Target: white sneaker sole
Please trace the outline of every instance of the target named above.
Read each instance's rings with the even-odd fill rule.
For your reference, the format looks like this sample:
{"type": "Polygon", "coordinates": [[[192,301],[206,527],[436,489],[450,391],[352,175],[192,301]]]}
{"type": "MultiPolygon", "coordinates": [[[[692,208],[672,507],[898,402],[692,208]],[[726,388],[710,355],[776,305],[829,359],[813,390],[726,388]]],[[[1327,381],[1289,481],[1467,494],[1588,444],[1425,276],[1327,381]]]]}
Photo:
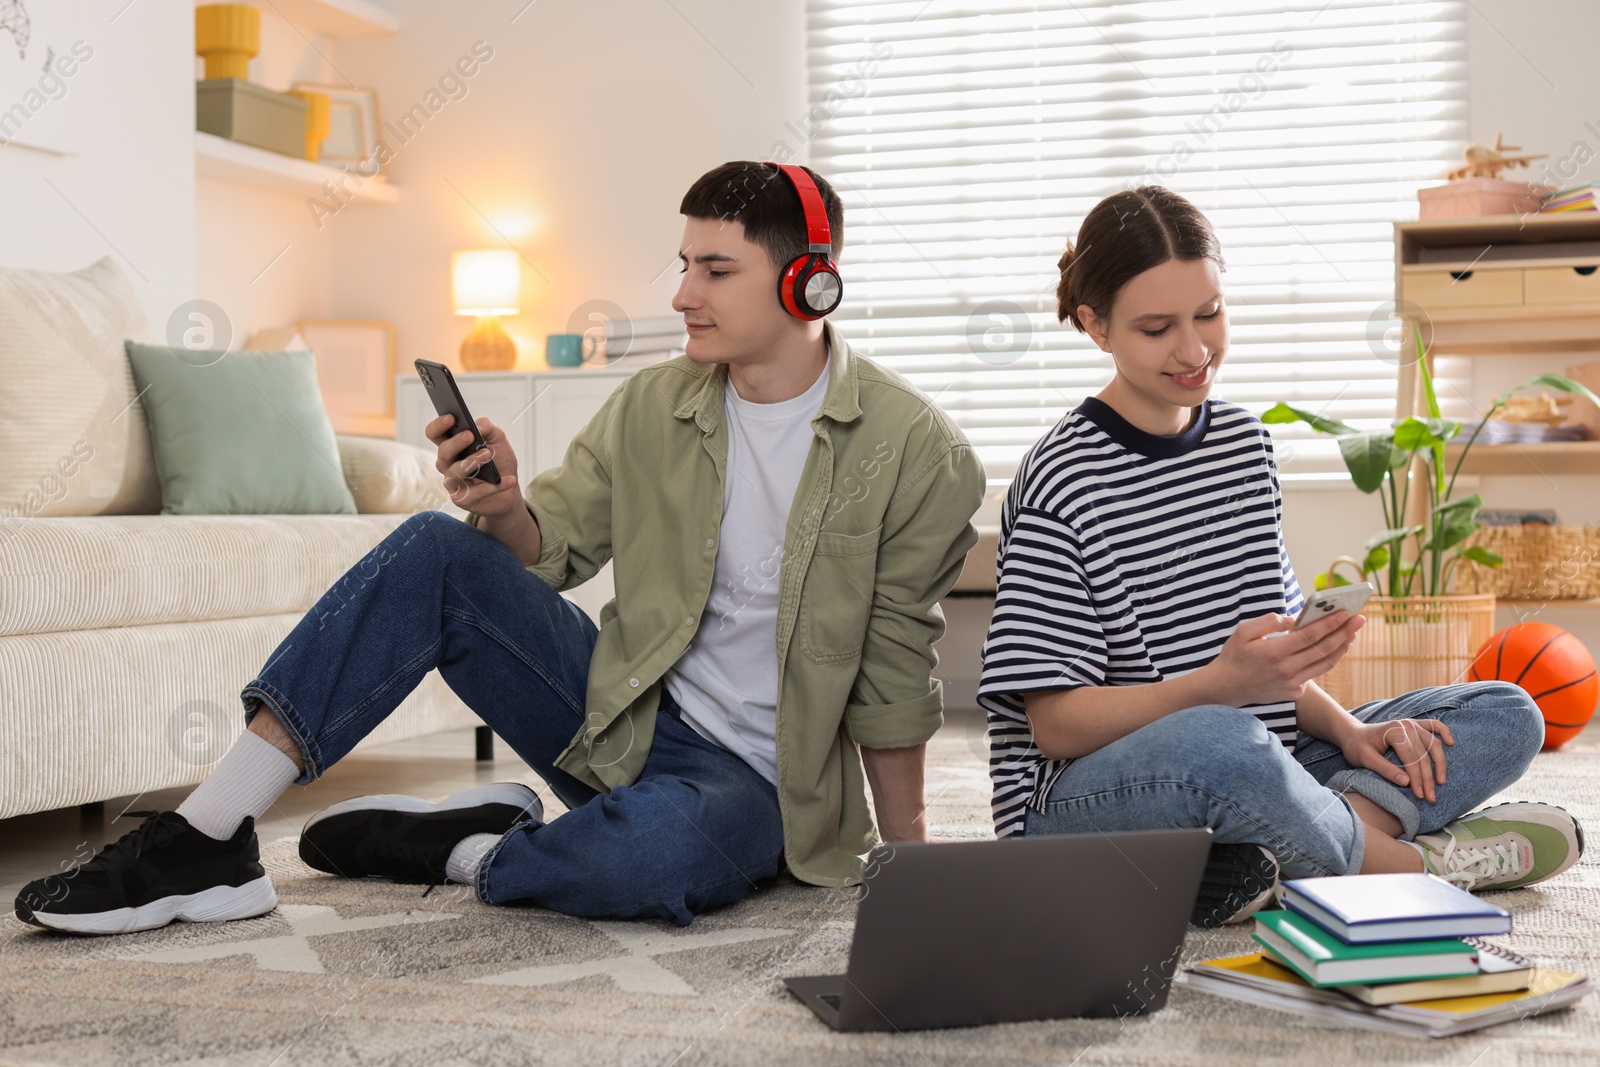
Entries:
{"type": "Polygon", "coordinates": [[[239,887],[217,886],[192,894],[165,897],[136,908],[125,908],[96,913],[62,914],[34,911],[33,918],[42,925],[60,931],[83,934],[104,935],[135,932],[162,927],[174,921],[197,922],[215,922],[257,917],[274,910],[277,905],[276,894],[269,876],[264,875],[239,887]]]}
{"type": "Polygon", "coordinates": [[[1253,918],[1256,913],[1274,902],[1279,893],[1281,886],[1281,881],[1275,878],[1272,884],[1266,888],[1263,892],[1249,902],[1235,915],[1224,921],[1222,925],[1237,925],[1253,918]]]}
{"type": "Polygon", "coordinates": [[[536,818],[542,818],[542,802],[534,790],[519,783],[494,783],[460,792],[437,802],[429,802],[417,797],[405,795],[372,795],[353,798],[335,804],[313,815],[303,827],[302,833],[326,819],[354,811],[384,810],[412,813],[422,813],[469,808],[485,804],[498,803],[528,811],[536,818]]]}

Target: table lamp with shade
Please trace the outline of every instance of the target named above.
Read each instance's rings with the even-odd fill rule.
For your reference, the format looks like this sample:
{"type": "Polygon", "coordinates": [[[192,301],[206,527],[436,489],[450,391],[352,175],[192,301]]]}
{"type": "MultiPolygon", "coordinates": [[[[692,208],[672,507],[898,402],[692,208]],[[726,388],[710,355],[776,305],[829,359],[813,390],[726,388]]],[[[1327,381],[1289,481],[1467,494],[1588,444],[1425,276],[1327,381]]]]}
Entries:
{"type": "Polygon", "coordinates": [[[517,357],[515,344],[499,323],[499,316],[519,313],[520,271],[517,252],[511,250],[460,250],[452,254],[453,299],[456,315],[477,315],[477,322],[462,343],[459,355],[464,370],[505,370],[513,367],[517,357]]]}

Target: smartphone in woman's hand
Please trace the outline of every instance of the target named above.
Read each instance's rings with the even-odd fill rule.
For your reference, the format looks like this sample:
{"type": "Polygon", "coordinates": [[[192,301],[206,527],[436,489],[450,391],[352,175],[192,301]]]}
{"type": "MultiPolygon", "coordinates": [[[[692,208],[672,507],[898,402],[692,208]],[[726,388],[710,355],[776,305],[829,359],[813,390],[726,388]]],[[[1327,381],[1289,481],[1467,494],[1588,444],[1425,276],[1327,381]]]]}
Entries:
{"type": "Polygon", "coordinates": [[[1300,629],[1340,610],[1345,610],[1351,615],[1357,614],[1375,591],[1371,584],[1363,582],[1316,591],[1307,601],[1304,608],[1296,620],[1294,628],[1300,629]]]}

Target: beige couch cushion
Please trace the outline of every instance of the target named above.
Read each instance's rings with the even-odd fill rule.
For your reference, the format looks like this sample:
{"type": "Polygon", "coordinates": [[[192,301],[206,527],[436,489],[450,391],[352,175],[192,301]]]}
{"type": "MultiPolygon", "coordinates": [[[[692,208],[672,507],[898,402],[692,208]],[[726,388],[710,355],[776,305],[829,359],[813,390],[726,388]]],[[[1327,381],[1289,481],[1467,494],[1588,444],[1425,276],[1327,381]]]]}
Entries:
{"type": "Polygon", "coordinates": [[[453,504],[443,489],[443,476],[434,468],[435,450],[386,438],[352,435],[337,435],[337,443],[346,480],[359,512],[363,514],[410,513],[427,509],[440,509],[465,521],[467,513],[453,504]]]}
{"type": "Polygon", "coordinates": [[[253,617],[307,611],[330,586],[408,516],[384,515],[190,516],[111,516],[32,519],[0,526],[0,636],[253,617]]]}
{"type": "Polygon", "coordinates": [[[110,255],[86,267],[69,273],[0,268],[0,458],[0,530],[9,518],[157,513],[161,506],[161,493],[142,404],[137,402],[131,369],[122,345],[126,338],[149,340],[146,319],[132,286],[110,255]]]}

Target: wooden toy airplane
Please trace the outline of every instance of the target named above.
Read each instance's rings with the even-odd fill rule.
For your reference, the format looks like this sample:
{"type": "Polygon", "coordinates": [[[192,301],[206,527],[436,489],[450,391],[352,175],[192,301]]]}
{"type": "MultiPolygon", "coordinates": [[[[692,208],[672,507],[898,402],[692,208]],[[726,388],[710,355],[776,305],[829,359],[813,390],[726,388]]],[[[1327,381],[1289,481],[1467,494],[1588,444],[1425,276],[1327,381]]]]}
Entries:
{"type": "Polygon", "coordinates": [[[1493,147],[1470,142],[1463,151],[1464,165],[1448,172],[1443,176],[1448,180],[1453,181],[1471,178],[1498,178],[1501,170],[1516,166],[1526,166],[1530,161],[1548,157],[1547,153],[1527,155],[1505,155],[1507,151],[1516,152],[1519,146],[1505,146],[1502,142],[1502,134],[1498,132],[1493,147]]]}

